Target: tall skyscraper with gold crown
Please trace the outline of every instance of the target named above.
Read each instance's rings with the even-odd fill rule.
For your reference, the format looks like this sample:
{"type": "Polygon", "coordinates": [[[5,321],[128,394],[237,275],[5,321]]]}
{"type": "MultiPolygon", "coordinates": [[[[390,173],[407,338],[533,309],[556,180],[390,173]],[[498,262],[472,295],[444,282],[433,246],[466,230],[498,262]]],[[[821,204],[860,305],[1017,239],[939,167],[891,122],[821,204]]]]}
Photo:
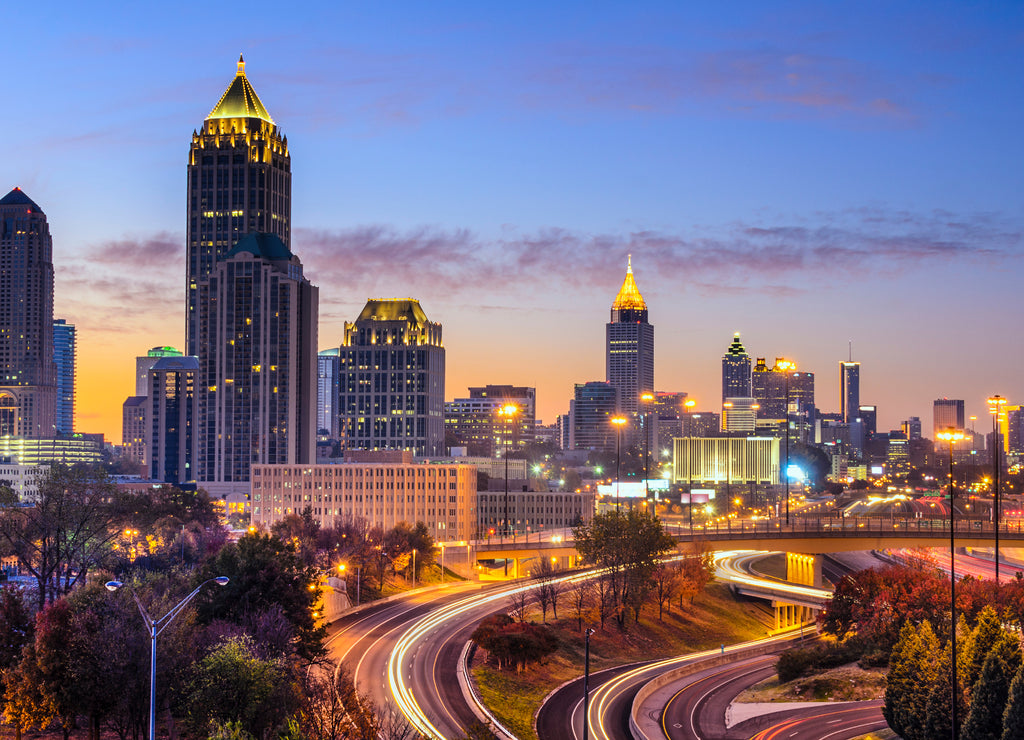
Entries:
{"type": "Polygon", "coordinates": [[[647,392],[654,393],[654,327],[648,321],[648,309],[635,281],[629,255],[626,276],[611,308],[611,320],[606,326],[606,380],[618,391],[618,408],[621,413],[636,414],[640,403],[640,395],[647,392]]]}
{"type": "Polygon", "coordinates": [[[199,282],[209,277],[215,267],[245,234],[258,232],[275,234],[290,250],[291,205],[291,179],[288,143],[254,90],[245,73],[245,63],[240,55],[236,75],[197,133],[193,132],[188,165],[186,355],[198,355],[197,299],[199,282]]]}

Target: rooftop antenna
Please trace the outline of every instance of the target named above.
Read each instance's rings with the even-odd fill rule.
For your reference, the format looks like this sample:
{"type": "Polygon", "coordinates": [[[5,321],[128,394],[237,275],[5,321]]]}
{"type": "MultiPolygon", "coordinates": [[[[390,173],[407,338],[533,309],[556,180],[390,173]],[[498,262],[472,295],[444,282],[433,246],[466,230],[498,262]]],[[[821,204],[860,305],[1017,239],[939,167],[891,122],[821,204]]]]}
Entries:
{"type": "Polygon", "coordinates": [[[849,340],[849,362],[853,363],[852,362],[852,340],[853,339],[849,340]]]}

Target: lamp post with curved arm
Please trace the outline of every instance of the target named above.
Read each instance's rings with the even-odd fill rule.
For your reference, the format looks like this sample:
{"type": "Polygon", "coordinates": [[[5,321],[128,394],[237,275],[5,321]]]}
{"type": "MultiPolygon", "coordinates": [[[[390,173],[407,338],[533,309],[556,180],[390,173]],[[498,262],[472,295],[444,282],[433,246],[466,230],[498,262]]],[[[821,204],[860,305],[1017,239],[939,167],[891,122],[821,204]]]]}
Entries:
{"type": "Polygon", "coordinates": [[[999,582],[999,531],[1001,520],[1000,477],[1001,471],[1000,457],[1001,453],[1000,430],[999,422],[1003,406],[1007,403],[1006,399],[997,394],[987,400],[993,419],[992,452],[993,474],[993,513],[992,518],[995,525],[994,539],[995,547],[995,579],[997,586],[999,582]]]}
{"type": "Polygon", "coordinates": [[[956,740],[958,734],[957,721],[957,703],[958,687],[956,634],[957,626],[955,597],[956,589],[955,566],[955,514],[954,501],[955,489],[953,473],[953,455],[954,443],[962,440],[966,437],[961,430],[950,427],[945,431],[937,433],[936,437],[949,443],[949,497],[950,534],[951,620],[950,646],[951,650],[951,713],[952,739],[956,740]]]}
{"type": "Polygon", "coordinates": [[[644,418],[643,422],[644,428],[644,475],[645,499],[650,498],[649,486],[648,482],[649,474],[650,422],[651,403],[655,400],[655,395],[650,392],[645,392],[641,394],[640,398],[644,405],[644,418]]]}
{"type": "MultiPolygon", "coordinates": [[[[150,704],[149,723],[149,740],[155,740],[155,718],[156,642],[157,638],[204,586],[210,583],[215,583],[219,586],[226,586],[230,579],[225,576],[219,576],[203,582],[162,617],[153,620],[133,589],[132,594],[150,636],[151,644],[150,704]]],[[[121,588],[125,584],[116,580],[106,582],[105,587],[112,592],[121,588]]]]}
{"type": "Polygon", "coordinates": [[[790,379],[791,373],[796,367],[796,363],[786,360],[782,360],[776,363],[775,368],[780,369],[785,373],[785,422],[784,426],[785,432],[785,467],[784,472],[786,507],[785,512],[786,525],[790,524],[790,491],[789,486],[790,446],[789,442],[790,434],[790,379]]]}

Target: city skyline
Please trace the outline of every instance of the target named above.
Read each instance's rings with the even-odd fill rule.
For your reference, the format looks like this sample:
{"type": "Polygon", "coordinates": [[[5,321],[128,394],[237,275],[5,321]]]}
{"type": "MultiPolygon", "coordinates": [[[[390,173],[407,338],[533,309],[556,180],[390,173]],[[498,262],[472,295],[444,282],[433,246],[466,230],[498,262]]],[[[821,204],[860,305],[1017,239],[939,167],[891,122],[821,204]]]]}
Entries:
{"type": "Polygon", "coordinates": [[[850,14],[803,4],[721,11],[653,4],[627,11],[529,5],[497,10],[452,3],[428,9],[403,4],[403,13],[320,7],[316,23],[290,17],[268,37],[258,7],[233,30],[197,28],[187,9],[111,9],[109,18],[70,8],[58,18],[20,8],[11,13],[24,30],[3,53],[33,74],[11,78],[12,96],[28,103],[6,110],[0,129],[15,146],[4,171],[49,217],[56,275],[55,311],[78,331],[77,429],[120,439],[121,402],[133,392],[134,358],[156,344],[184,348],[185,232],[182,202],[189,140],[231,80],[239,52],[261,100],[288,136],[293,162],[293,247],[321,292],[320,350],[340,344],[344,323],[370,299],[413,295],[445,330],[448,400],[486,382],[536,387],[539,420],[567,412],[574,385],[603,378],[603,327],[629,252],[658,333],[657,391],[687,391],[704,411],[718,410],[722,352],[737,329],[751,357],[785,356],[818,377],[817,406],[839,411],[837,363],[849,355],[862,366],[860,400],[879,408],[879,429],[893,429],[908,416],[926,417],[934,398],[965,398],[967,414],[983,417],[988,394],[1024,401],[1018,372],[1024,350],[997,318],[1021,315],[1019,127],[1022,107],[1013,72],[1021,63],[1022,9],[1009,3],[968,8],[867,5],[850,14]],[[75,116],[37,116],[52,92],[75,116]]]}

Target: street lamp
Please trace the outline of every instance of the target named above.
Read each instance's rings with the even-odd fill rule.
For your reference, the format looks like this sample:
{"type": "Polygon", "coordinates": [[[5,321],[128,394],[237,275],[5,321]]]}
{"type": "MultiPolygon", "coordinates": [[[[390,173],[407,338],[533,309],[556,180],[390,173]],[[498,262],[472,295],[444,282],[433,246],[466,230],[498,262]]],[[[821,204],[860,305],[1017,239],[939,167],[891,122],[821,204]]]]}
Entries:
{"type": "Polygon", "coordinates": [[[995,524],[995,578],[997,586],[999,582],[999,531],[1001,520],[1000,471],[1001,466],[1000,461],[1001,446],[999,428],[999,423],[1001,412],[1001,407],[1007,403],[1006,399],[997,394],[987,399],[989,410],[993,418],[992,455],[993,469],[993,520],[995,524]]]}
{"type": "Polygon", "coordinates": [[[588,712],[589,708],[589,675],[590,637],[595,632],[595,628],[588,628],[585,632],[585,662],[584,685],[583,727],[583,740],[588,740],[589,732],[588,712]]]}
{"type": "MultiPolygon", "coordinates": [[[[510,403],[499,408],[497,413],[505,419],[505,463],[504,486],[505,490],[504,503],[505,536],[511,536],[512,532],[511,523],[509,517],[509,483],[508,462],[509,458],[510,428],[512,422],[519,411],[519,407],[514,404],[510,403]]],[[[506,563],[506,576],[507,574],[507,561],[506,563]]]]}
{"type": "Polygon", "coordinates": [[[640,397],[645,404],[644,427],[644,441],[645,445],[644,452],[644,471],[645,499],[649,497],[649,486],[648,488],[649,470],[650,424],[650,404],[654,401],[655,397],[653,393],[649,392],[643,392],[640,397]]]}
{"type": "MultiPolygon", "coordinates": [[[[687,466],[689,482],[688,483],[688,507],[689,527],[691,538],[693,533],[693,525],[692,508],[693,504],[692,495],[693,473],[693,445],[688,443],[687,448],[687,466]]],[[[687,437],[694,438],[692,427],[692,413],[697,403],[695,399],[689,398],[684,402],[684,406],[688,415],[687,422],[687,437]]]]}
{"type": "Polygon", "coordinates": [[[621,416],[611,417],[611,423],[616,427],[616,490],[615,494],[616,498],[616,512],[619,512],[621,495],[620,484],[621,440],[621,435],[622,427],[627,423],[627,419],[621,416]]]}
{"type": "MultiPolygon", "coordinates": [[[[184,608],[199,592],[206,584],[215,583],[219,586],[224,586],[228,584],[229,578],[225,576],[219,576],[203,582],[162,617],[155,620],[151,617],[133,590],[132,595],[142,616],[150,636],[151,642],[150,708],[149,719],[149,740],[155,740],[155,716],[156,642],[157,638],[184,608]]],[[[121,588],[124,584],[116,579],[106,583],[105,587],[112,592],[121,588]]]]}
{"type": "Polygon", "coordinates": [[[786,507],[786,524],[789,525],[790,521],[790,512],[789,471],[790,459],[789,461],[790,447],[789,443],[790,429],[790,375],[792,370],[795,369],[795,363],[787,360],[778,360],[775,365],[775,369],[781,369],[785,375],[785,407],[786,411],[785,422],[785,468],[784,472],[786,507]]]}
{"type": "Polygon", "coordinates": [[[949,483],[950,537],[950,563],[951,587],[950,591],[951,605],[951,681],[952,685],[951,700],[951,714],[952,736],[953,740],[957,739],[957,700],[958,688],[956,632],[957,626],[955,596],[956,592],[955,565],[955,515],[954,500],[955,490],[953,472],[953,447],[956,442],[963,440],[966,435],[961,431],[949,426],[946,431],[937,433],[937,438],[949,443],[949,483]]]}

